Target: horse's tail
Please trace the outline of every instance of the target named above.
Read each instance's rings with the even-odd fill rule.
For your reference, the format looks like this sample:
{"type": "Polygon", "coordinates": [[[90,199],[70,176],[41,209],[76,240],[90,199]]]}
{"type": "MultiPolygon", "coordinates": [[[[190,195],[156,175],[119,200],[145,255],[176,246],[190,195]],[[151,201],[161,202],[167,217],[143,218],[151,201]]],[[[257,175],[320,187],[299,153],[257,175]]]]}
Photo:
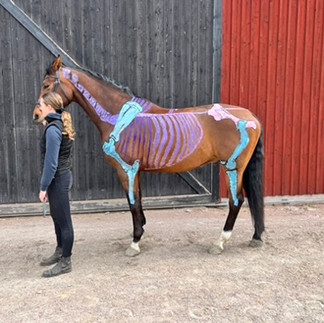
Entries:
{"type": "Polygon", "coordinates": [[[255,233],[252,239],[261,240],[261,235],[264,230],[264,159],[263,136],[263,132],[261,129],[261,134],[256,147],[244,173],[243,178],[243,186],[245,190],[248,200],[249,206],[254,224],[255,228],[255,233]]]}

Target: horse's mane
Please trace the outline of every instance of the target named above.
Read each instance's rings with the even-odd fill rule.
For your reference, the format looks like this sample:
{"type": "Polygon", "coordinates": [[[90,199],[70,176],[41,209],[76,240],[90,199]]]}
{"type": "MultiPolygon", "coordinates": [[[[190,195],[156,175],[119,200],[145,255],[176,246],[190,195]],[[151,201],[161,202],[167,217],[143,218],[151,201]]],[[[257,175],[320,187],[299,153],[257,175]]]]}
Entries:
{"type": "MultiPolygon", "coordinates": [[[[130,96],[134,96],[134,93],[127,87],[120,84],[114,80],[104,75],[97,72],[94,72],[86,68],[80,67],[76,68],[73,69],[75,69],[86,73],[105,82],[114,87],[115,87],[123,92],[124,92],[130,95],[130,96]]],[[[44,75],[51,75],[53,72],[52,67],[52,63],[46,70],[46,74],[44,75]]]]}

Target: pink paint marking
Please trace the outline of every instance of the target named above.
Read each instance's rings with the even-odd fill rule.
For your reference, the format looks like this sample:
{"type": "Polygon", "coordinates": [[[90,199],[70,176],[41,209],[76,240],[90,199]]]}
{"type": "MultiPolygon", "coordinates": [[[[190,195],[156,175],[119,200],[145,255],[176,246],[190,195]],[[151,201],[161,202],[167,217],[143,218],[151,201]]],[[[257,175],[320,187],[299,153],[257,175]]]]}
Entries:
{"type": "MultiPolygon", "coordinates": [[[[216,121],[220,121],[225,119],[229,119],[233,121],[235,123],[236,127],[238,126],[238,122],[241,121],[241,120],[230,113],[219,104],[214,104],[212,108],[209,110],[208,111],[208,115],[213,116],[216,121]]],[[[256,129],[256,123],[253,121],[247,121],[246,126],[246,128],[251,128],[256,129]]]]}

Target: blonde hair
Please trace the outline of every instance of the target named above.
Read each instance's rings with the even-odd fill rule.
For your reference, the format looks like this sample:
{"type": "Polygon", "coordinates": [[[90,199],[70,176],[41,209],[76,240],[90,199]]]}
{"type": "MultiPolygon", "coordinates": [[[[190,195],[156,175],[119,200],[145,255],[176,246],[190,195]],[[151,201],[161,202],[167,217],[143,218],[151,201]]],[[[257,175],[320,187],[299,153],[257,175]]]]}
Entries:
{"type": "Polygon", "coordinates": [[[72,117],[70,113],[62,110],[64,109],[62,97],[58,94],[54,92],[53,92],[45,94],[42,98],[43,100],[46,105],[49,105],[57,111],[57,112],[62,114],[62,120],[64,128],[62,134],[66,135],[70,138],[68,139],[74,140],[75,138],[75,132],[72,121],[72,117]]]}

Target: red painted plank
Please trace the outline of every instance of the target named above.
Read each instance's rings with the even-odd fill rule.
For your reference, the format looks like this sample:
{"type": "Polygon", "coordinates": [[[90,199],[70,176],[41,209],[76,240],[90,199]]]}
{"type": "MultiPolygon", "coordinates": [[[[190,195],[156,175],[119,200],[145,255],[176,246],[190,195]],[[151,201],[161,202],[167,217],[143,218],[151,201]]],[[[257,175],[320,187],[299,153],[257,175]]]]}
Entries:
{"type": "MultiPolygon", "coordinates": [[[[260,31],[259,40],[260,44],[259,49],[258,81],[258,95],[259,117],[263,122],[264,127],[266,130],[268,126],[267,113],[267,88],[268,68],[267,70],[268,62],[268,57],[269,27],[269,1],[262,0],[260,10],[260,31]]],[[[273,160],[273,151],[269,148],[269,144],[273,135],[269,132],[265,131],[264,135],[265,153],[266,151],[265,164],[265,175],[267,181],[266,190],[266,195],[273,195],[273,180],[267,180],[267,179],[272,178],[273,160]]]]}
{"type": "Polygon", "coordinates": [[[223,16],[222,33],[222,57],[221,80],[222,78],[221,85],[221,102],[225,103],[229,103],[230,93],[230,84],[231,80],[230,78],[231,54],[231,20],[232,16],[231,1],[224,1],[223,3],[222,18],[223,16]]]}
{"type": "Polygon", "coordinates": [[[230,73],[231,77],[230,92],[231,104],[239,105],[239,69],[241,57],[240,56],[240,39],[241,35],[239,25],[241,17],[241,1],[232,1],[232,14],[235,19],[232,19],[231,38],[231,64],[230,73]]]}
{"type": "MultiPolygon", "coordinates": [[[[295,78],[294,83],[295,93],[294,91],[293,117],[293,124],[294,130],[292,136],[292,149],[291,180],[290,178],[292,190],[291,193],[293,195],[299,194],[300,180],[299,171],[300,173],[301,157],[301,149],[300,145],[301,141],[301,136],[303,131],[301,123],[302,95],[303,85],[304,71],[303,67],[304,65],[304,61],[305,21],[305,1],[300,1],[297,8],[296,49],[295,78]]],[[[291,7],[294,3],[290,1],[291,7]]]]}
{"type": "Polygon", "coordinates": [[[283,168],[282,171],[282,194],[286,195],[291,194],[292,190],[290,177],[294,176],[291,171],[293,166],[296,162],[296,159],[293,155],[293,146],[291,142],[295,132],[299,133],[299,129],[293,121],[293,117],[294,111],[298,111],[299,106],[294,106],[295,78],[300,76],[295,72],[296,60],[296,50],[297,42],[296,38],[297,20],[298,10],[296,2],[289,1],[291,2],[281,1],[287,6],[287,10],[285,13],[287,17],[287,25],[281,27],[287,38],[282,40],[285,44],[285,74],[281,85],[284,91],[282,97],[282,105],[281,109],[283,116],[285,133],[283,136],[283,149],[284,153],[282,159],[283,168]]]}
{"type": "Polygon", "coordinates": [[[282,150],[281,139],[283,135],[282,118],[280,106],[277,106],[278,102],[281,98],[277,99],[277,86],[278,46],[279,15],[279,1],[271,1],[269,4],[269,34],[267,50],[268,50],[268,59],[266,87],[267,87],[266,98],[266,123],[267,129],[274,129],[272,133],[268,132],[266,139],[266,148],[268,152],[271,150],[272,154],[268,156],[271,160],[271,169],[269,166],[268,173],[270,178],[273,178],[272,185],[272,192],[279,192],[281,195],[281,169],[282,163],[278,161],[278,157],[282,156],[282,150]]]}
{"type": "Polygon", "coordinates": [[[324,149],[323,139],[324,137],[324,58],[323,60],[324,54],[324,47],[323,32],[322,28],[322,41],[321,58],[322,56],[321,63],[321,69],[320,67],[321,75],[320,91],[319,108],[318,131],[318,141],[319,141],[317,157],[316,178],[316,193],[324,192],[324,149]]]}
{"type": "Polygon", "coordinates": [[[312,60],[311,90],[310,93],[310,123],[309,152],[308,171],[309,177],[308,188],[308,192],[315,193],[316,191],[317,182],[320,178],[317,178],[316,169],[322,167],[318,164],[318,158],[317,154],[319,145],[323,145],[318,136],[318,127],[321,125],[318,123],[320,114],[319,107],[320,91],[321,77],[320,73],[323,60],[322,51],[321,51],[323,44],[323,24],[324,10],[323,1],[317,1],[314,8],[314,35],[312,39],[313,43],[312,60]]]}
{"type": "Polygon", "coordinates": [[[316,10],[317,14],[315,20],[318,27],[318,32],[315,32],[315,36],[314,38],[316,43],[321,43],[318,52],[318,57],[320,61],[316,64],[316,69],[319,73],[320,77],[319,84],[319,101],[314,102],[314,105],[318,105],[319,111],[318,116],[317,131],[318,145],[316,169],[316,193],[324,192],[324,146],[323,142],[324,134],[324,33],[323,29],[324,21],[324,1],[318,1],[316,10]]]}
{"type": "Polygon", "coordinates": [[[239,67],[239,102],[238,100],[239,106],[248,107],[249,101],[248,103],[249,93],[249,78],[250,80],[249,71],[249,65],[250,61],[249,61],[251,34],[251,2],[247,1],[242,5],[241,12],[240,31],[241,29],[240,46],[240,58],[241,56],[239,67]]]}
{"type": "Polygon", "coordinates": [[[306,22],[304,50],[305,51],[304,62],[304,70],[302,98],[301,121],[301,131],[302,133],[300,147],[301,145],[301,158],[300,169],[299,171],[301,184],[299,190],[299,194],[304,194],[308,191],[309,187],[309,177],[307,165],[309,160],[309,148],[310,136],[309,132],[310,126],[310,116],[311,112],[310,99],[310,95],[312,84],[311,85],[312,65],[312,51],[308,49],[312,47],[313,43],[314,23],[313,25],[314,17],[314,1],[306,1],[306,22]]]}
{"type": "Polygon", "coordinates": [[[250,20],[251,18],[251,32],[250,53],[249,58],[250,62],[249,66],[250,66],[249,76],[250,74],[249,84],[250,88],[249,95],[249,104],[247,107],[257,115],[263,123],[258,102],[258,78],[259,68],[258,70],[259,62],[259,49],[260,41],[259,43],[260,25],[260,18],[261,4],[259,0],[253,0],[252,3],[250,20]]]}

